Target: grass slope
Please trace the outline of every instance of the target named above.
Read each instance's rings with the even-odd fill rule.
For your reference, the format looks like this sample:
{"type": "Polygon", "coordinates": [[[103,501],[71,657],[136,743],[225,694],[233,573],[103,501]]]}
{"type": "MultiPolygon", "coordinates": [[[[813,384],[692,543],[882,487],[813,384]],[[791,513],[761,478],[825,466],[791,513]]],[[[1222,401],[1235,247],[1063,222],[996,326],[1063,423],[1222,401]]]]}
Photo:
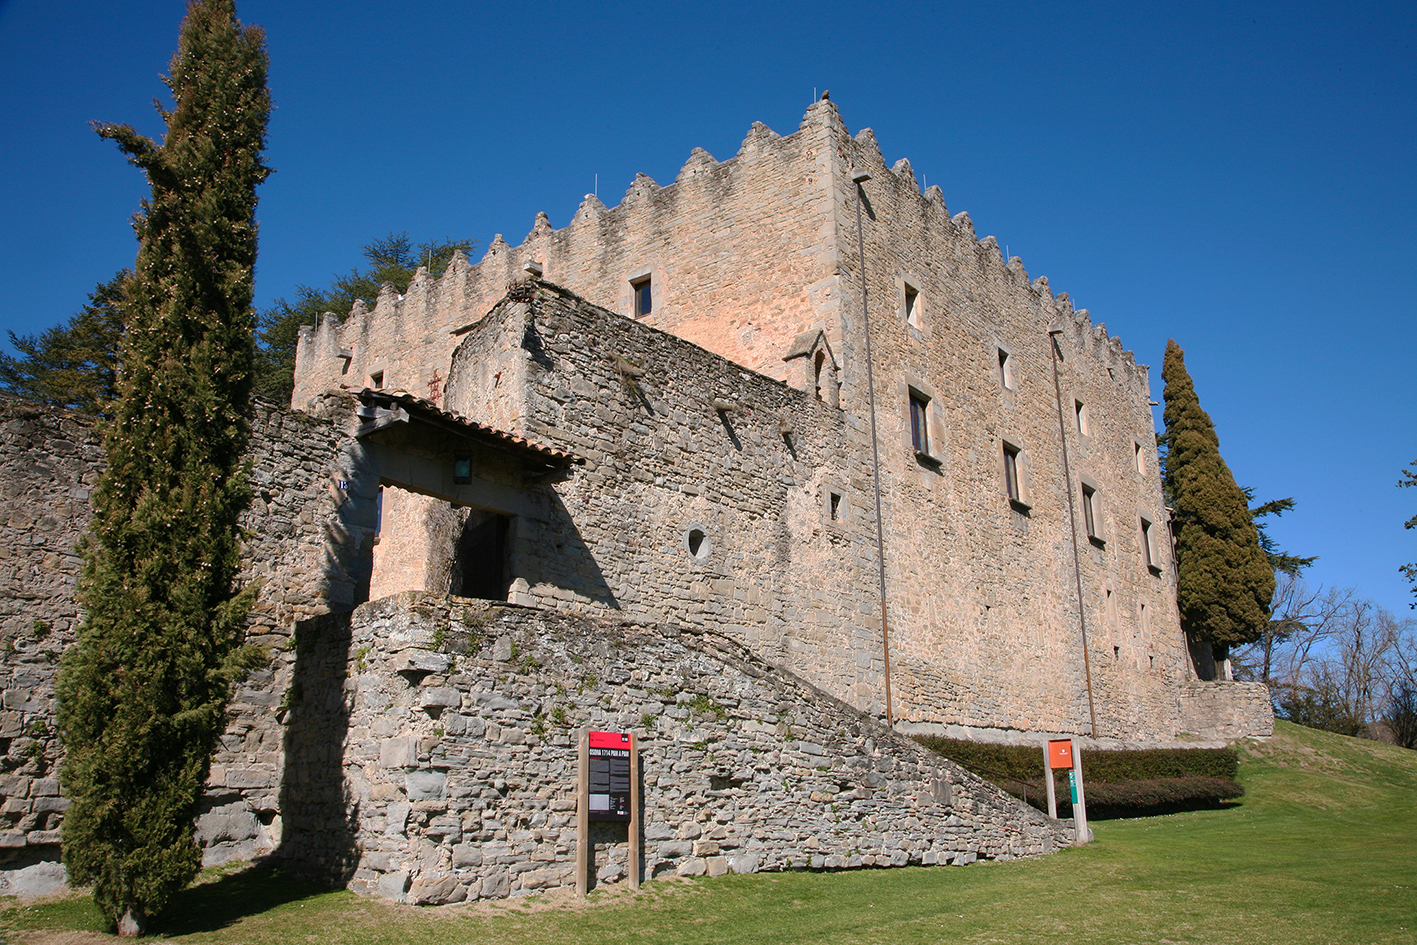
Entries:
{"type": "MultiPolygon", "coordinates": [[[[1271,741],[1241,746],[1241,776],[1247,796],[1232,808],[1096,824],[1096,843],[1037,860],[935,868],[754,875],[688,882],[655,881],[633,896],[622,890],[594,893],[584,904],[560,893],[505,903],[419,910],[324,891],[256,870],[223,876],[184,892],[164,930],[165,937],[186,943],[456,945],[463,943],[798,943],[1109,943],[1417,943],[1417,753],[1279,723],[1271,741]]],[[[86,898],[76,895],[39,904],[13,906],[0,916],[8,940],[29,945],[76,945],[113,940],[96,932],[100,919],[86,898]]]]}

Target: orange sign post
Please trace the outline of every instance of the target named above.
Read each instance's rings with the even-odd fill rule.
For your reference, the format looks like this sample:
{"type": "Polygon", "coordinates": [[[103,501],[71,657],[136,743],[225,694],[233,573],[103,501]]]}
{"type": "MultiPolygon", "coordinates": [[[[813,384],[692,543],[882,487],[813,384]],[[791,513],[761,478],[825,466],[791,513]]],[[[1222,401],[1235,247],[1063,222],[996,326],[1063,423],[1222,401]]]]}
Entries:
{"type": "Polygon", "coordinates": [[[1070,770],[1071,799],[1076,831],[1075,845],[1082,845],[1087,842],[1090,832],[1087,824],[1082,775],[1081,754],[1074,744],[1073,739],[1049,739],[1045,748],[1045,782],[1049,817],[1057,819],[1056,791],[1054,777],[1054,770],[1070,770]]]}

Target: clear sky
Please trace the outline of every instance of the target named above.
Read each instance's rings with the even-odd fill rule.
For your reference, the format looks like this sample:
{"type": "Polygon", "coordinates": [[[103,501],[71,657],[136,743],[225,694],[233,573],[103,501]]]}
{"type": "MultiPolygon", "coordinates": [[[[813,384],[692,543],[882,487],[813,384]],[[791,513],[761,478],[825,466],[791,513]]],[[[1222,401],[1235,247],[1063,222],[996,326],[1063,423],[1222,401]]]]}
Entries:
{"type": "MultiPolygon", "coordinates": [[[[828,87],[851,131],[874,128],[888,163],[909,156],[915,171],[1023,262],[1153,366],[1153,399],[1161,400],[1160,364],[1167,338],[1177,339],[1237,481],[1266,499],[1294,495],[1299,506],[1271,528],[1288,550],[1320,557],[1310,581],[1351,586],[1403,616],[1413,598],[1397,566],[1417,559],[1417,533],[1401,527],[1417,510],[1417,491],[1394,488],[1401,469],[1417,460],[1417,291],[1417,20],[1416,3],[900,3],[532,4],[238,1],[241,20],[267,29],[274,103],[266,160],[277,171],[261,189],[258,306],[358,265],[360,245],[387,233],[521,242],[541,209],[560,228],[591,189],[614,206],[639,170],[667,185],[695,146],[729,159],[755,119],[787,135],[818,92],[828,87]]],[[[0,286],[0,328],[34,333],[73,314],[96,284],[132,262],[137,248],[128,221],[146,190],[143,176],[87,127],[90,120],[129,122],[153,137],[163,130],[153,110],[186,4],[177,0],[0,0],[0,286]]]]}

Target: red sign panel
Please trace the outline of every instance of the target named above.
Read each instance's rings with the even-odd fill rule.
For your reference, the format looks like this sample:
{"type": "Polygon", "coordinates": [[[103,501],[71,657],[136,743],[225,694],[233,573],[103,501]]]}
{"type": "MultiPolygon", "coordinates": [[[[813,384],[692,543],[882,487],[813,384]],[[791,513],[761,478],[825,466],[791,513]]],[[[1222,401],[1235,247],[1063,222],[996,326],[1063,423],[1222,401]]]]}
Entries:
{"type": "Polygon", "coordinates": [[[1051,769],[1071,769],[1074,765],[1071,739],[1056,739],[1048,741],[1048,759],[1051,769]]]}
{"type": "Polygon", "coordinates": [[[591,731],[588,738],[589,770],[589,820],[626,821],[630,819],[632,798],[630,737],[628,733],[600,732],[591,731]]]}
{"type": "Polygon", "coordinates": [[[593,731],[589,733],[589,748],[623,748],[628,749],[631,736],[627,733],[593,731]]]}

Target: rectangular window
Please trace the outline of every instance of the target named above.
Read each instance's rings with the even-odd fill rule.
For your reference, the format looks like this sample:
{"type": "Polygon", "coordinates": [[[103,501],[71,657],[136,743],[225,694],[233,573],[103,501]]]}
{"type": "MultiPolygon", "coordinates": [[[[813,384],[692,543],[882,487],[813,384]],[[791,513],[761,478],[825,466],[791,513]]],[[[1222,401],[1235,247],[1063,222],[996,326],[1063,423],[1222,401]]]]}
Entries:
{"type": "Polygon", "coordinates": [[[1138,442],[1134,443],[1135,451],[1135,462],[1137,473],[1145,475],[1146,471],[1145,458],[1141,444],[1138,442]]]}
{"type": "Polygon", "coordinates": [[[919,291],[907,283],[904,288],[904,307],[906,323],[912,328],[920,328],[919,309],[919,291]]]}
{"type": "Polygon", "coordinates": [[[910,417],[913,449],[918,453],[929,454],[928,409],[928,398],[914,391],[910,391],[910,417]]]}
{"type": "Polygon", "coordinates": [[[466,454],[456,454],[453,461],[453,484],[470,484],[472,480],[472,463],[471,456],[466,454]]]}
{"type": "Polygon", "coordinates": [[[376,389],[382,389],[384,386],[384,372],[382,371],[371,373],[370,378],[370,387],[376,389]]]}
{"type": "Polygon", "coordinates": [[[1156,557],[1154,552],[1152,530],[1152,523],[1145,518],[1141,518],[1142,548],[1145,563],[1148,569],[1154,573],[1159,574],[1160,569],[1156,562],[1156,557]]]}
{"type": "Polygon", "coordinates": [[[634,305],[633,310],[635,318],[642,318],[652,313],[652,285],[650,277],[645,277],[632,283],[634,291],[634,305]]]}
{"type": "Polygon", "coordinates": [[[1015,386],[1012,361],[1010,353],[1001,348],[998,352],[999,378],[1002,385],[1005,389],[1013,390],[1015,386]]]}
{"type": "Polygon", "coordinates": [[[1003,448],[1005,481],[1007,494],[1011,502],[1022,503],[1019,474],[1019,450],[1011,445],[1006,443],[1003,448]]]}
{"type": "Polygon", "coordinates": [[[1085,405],[1080,401],[1075,401],[1077,428],[1080,434],[1085,436],[1089,435],[1089,427],[1087,409],[1085,405]]]}
{"type": "Polygon", "coordinates": [[[1095,489],[1084,482],[1081,487],[1083,514],[1087,537],[1091,542],[1099,546],[1104,544],[1100,531],[1099,511],[1095,489]]]}
{"type": "Polygon", "coordinates": [[[837,522],[841,520],[841,510],[840,506],[842,498],[842,494],[832,491],[829,494],[829,520],[833,522],[837,522]]]}

